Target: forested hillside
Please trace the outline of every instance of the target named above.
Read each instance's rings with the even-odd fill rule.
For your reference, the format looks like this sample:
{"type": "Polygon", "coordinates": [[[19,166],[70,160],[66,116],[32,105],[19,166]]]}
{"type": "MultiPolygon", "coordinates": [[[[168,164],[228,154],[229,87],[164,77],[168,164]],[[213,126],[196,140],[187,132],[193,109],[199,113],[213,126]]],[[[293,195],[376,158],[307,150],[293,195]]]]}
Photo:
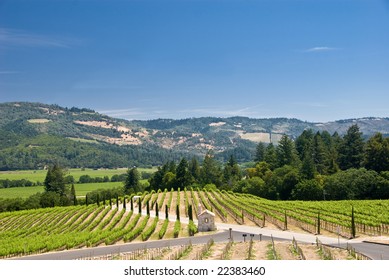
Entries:
{"type": "Polygon", "coordinates": [[[167,161],[177,160],[183,156],[202,158],[209,150],[213,151],[216,159],[226,162],[231,154],[240,162],[252,161],[257,143],[272,143],[276,146],[284,134],[295,140],[305,130],[326,131],[332,135],[335,131],[342,136],[352,124],[358,124],[364,137],[368,137],[377,132],[387,135],[389,130],[389,118],[370,118],[323,123],[311,123],[293,119],[282,118],[264,119],[252,119],[245,117],[217,118],[213,117],[193,118],[178,120],[162,119],[143,121],[131,121],[112,118],[89,109],[69,108],[38,103],[16,102],[0,104],[0,170],[38,169],[56,162],[67,167],[106,167],[113,168],[118,167],[160,165],[167,161]]]}

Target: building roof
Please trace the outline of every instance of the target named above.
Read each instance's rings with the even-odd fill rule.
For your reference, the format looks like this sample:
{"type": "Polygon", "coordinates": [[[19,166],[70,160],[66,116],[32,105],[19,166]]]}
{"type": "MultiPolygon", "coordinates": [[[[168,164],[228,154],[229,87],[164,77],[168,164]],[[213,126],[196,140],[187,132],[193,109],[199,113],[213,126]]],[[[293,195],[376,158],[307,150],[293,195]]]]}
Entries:
{"type": "Polygon", "coordinates": [[[198,216],[201,216],[205,214],[212,215],[210,216],[214,216],[216,215],[212,212],[206,209],[202,211],[198,216]]]}

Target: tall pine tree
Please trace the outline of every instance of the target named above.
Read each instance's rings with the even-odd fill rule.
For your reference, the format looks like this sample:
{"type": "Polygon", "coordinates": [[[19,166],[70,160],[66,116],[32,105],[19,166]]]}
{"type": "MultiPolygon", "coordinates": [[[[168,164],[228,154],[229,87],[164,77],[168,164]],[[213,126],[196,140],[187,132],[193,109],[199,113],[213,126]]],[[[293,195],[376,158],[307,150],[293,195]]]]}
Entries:
{"type": "Polygon", "coordinates": [[[263,142],[259,142],[256,147],[256,151],[254,159],[255,162],[259,162],[264,161],[265,157],[265,153],[266,147],[264,143],[263,142]]]}
{"type": "Polygon", "coordinates": [[[129,193],[134,192],[136,193],[140,191],[141,191],[140,184],[140,176],[138,171],[136,167],[133,168],[129,169],[128,169],[125,182],[124,190],[126,194],[131,194],[129,193]]]}
{"type": "Polygon", "coordinates": [[[51,167],[49,167],[44,183],[45,191],[48,192],[54,192],[60,195],[60,196],[64,196],[66,192],[66,187],[63,169],[57,164],[55,164],[51,167]]]}
{"type": "Polygon", "coordinates": [[[201,177],[203,185],[208,184],[214,184],[218,187],[220,187],[221,186],[222,176],[221,170],[218,164],[214,158],[213,152],[209,151],[205,156],[202,167],[201,172],[201,177]]]}
{"type": "Polygon", "coordinates": [[[298,164],[298,158],[294,143],[287,135],[283,135],[280,140],[276,149],[277,162],[279,167],[281,167],[285,165],[292,165],[297,166],[298,164]]]}
{"type": "Polygon", "coordinates": [[[364,162],[366,168],[369,169],[374,170],[378,172],[385,171],[389,171],[389,138],[384,139],[382,133],[377,133],[366,142],[365,156],[364,162]]]}
{"type": "Polygon", "coordinates": [[[270,143],[266,148],[264,157],[264,161],[268,163],[270,167],[271,170],[273,170],[278,167],[277,161],[277,157],[276,150],[273,144],[274,143],[270,143]]]}
{"type": "Polygon", "coordinates": [[[175,188],[176,189],[180,188],[183,189],[187,186],[188,186],[193,182],[191,174],[189,171],[188,166],[189,168],[187,160],[184,158],[183,157],[176,169],[175,188]]]}
{"type": "Polygon", "coordinates": [[[343,140],[339,148],[339,165],[342,170],[353,168],[359,168],[362,166],[364,154],[364,144],[362,134],[359,130],[359,125],[355,124],[348,129],[346,134],[343,138],[343,140]]]}

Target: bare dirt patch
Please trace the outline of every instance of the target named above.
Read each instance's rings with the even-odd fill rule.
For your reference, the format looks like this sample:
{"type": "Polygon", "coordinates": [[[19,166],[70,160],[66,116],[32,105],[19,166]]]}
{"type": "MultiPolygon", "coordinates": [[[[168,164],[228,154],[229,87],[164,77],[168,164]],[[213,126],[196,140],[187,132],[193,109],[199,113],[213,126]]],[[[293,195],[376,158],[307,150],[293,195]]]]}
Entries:
{"type": "Polygon", "coordinates": [[[255,259],[258,260],[266,260],[267,258],[267,247],[269,243],[270,242],[261,241],[259,242],[254,242],[253,247],[253,254],[255,259]]]}
{"type": "Polygon", "coordinates": [[[41,124],[51,122],[51,120],[47,119],[29,119],[28,122],[34,124],[41,124]]]}
{"type": "Polygon", "coordinates": [[[268,133],[259,132],[257,133],[244,133],[240,134],[240,136],[242,139],[249,140],[255,142],[271,143],[270,142],[270,134],[268,133]]]}
{"type": "Polygon", "coordinates": [[[217,127],[222,126],[226,124],[226,122],[217,122],[213,123],[210,123],[209,126],[213,127],[217,127]]]}
{"type": "Polygon", "coordinates": [[[243,260],[247,259],[248,255],[248,249],[249,243],[247,242],[240,242],[238,243],[234,243],[232,246],[232,248],[231,260],[243,260]]]}
{"type": "Polygon", "coordinates": [[[225,248],[227,243],[216,243],[218,244],[214,244],[211,248],[211,252],[210,250],[209,255],[206,259],[209,260],[220,260],[222,254],[224,249],[225,248]]]}
{"type": "Polygon", "coordinates": [[[303,244],[299,244],[299,246],[302,250],[304,255],[307,260],[321,260],[321,258],[318,252],[318,247],[317,249],[316,245],[303,244]]]}
{"type": "Polygon", "coordinates": [[[281,260],[295,260],[299,258],[291,252],[291,243],[280,242],[276,242],[275,245],[275,247],[277,254],[281,260]]]}

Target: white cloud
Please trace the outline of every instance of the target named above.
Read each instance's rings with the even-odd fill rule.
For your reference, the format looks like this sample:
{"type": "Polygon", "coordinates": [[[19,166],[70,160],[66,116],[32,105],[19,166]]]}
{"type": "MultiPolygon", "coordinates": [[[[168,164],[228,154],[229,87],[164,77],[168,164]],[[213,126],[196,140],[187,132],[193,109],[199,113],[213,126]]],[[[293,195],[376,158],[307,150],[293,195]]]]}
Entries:
{"type": "Polygon", "coordinates": [[[338,48],[335,48],[322,46],[320,47],[315,47],[304,50],[304,52],[326,52],[338,50],[338,48]]]}
{"type": "Polygon", "coordinates": [[[127,109],[121,109],[103,110],[99,111],[100,113],[113,117],[117,118],[130,119],[134,119],[134,118],[143,116],[147,114],[147,112],[138,108],[131,108],[127,109]]]}
{"type": "Polygon", "coordinates": [[[172,109],[170,110],[153,107],[155,108],[133,108],[123,109],[101,110],[97,110],[101,113],[112,117],[125,119],[130,120],[137,120],[156,119],[160,118],[173,119],[181,119],[195,117],[231,117],[235,116],[258,117],[260,111],[254,109],[259,106],[257,106],[238,108],[232,108],[227,106],[223,107],[222,106],[218,107],[207,107],[199,108],[177,109],[172,109]]]}
{"type": "Polygon", "coordinates": [[[21,30],[6,28],[0,28],[0,45],[7,47],[41,47],[64,48],[69,48],[76,43],[76,40],[72,39],[61,38],[35,34],[31,33],[21,30]]]}

